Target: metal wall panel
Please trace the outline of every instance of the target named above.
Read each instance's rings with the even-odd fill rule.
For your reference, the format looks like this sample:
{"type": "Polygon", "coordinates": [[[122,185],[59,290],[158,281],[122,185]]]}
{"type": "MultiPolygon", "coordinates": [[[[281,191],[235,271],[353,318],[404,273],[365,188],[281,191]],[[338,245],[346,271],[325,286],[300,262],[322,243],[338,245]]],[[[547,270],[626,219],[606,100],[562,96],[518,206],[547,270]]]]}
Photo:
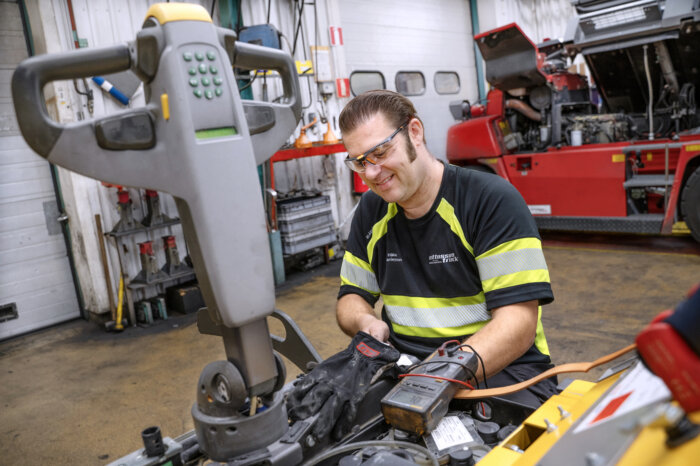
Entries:
{"type": "Polygon", "coordinates": [[[446,131],[455,122],[449,111],[449,101],[468,99],[473,102],[478,99],[473,44],[468,0],[443,0],[428,2],[417,0],[390,0],[379,2],[368,0],[349,0],[340,3],[347,64],[350,71],[381,71],[385,77],[387,89],[396,90],[395,78],[398,71],[419,71],[423,73],[426,84],[425,94],[409,97],[416,107],[425,127],[427,146],[433,155],[445,161],[446,131]],[[438,95],[434,86],[434,74],[439,71],[453,71],[459,74],[461,88],[458,94],[438,95]]]}
{"type": "Polygon", "coordinates": [[[478,7],[480,32],[482,32],[515,22],[532,41],[536,44],[547,39],[563,38],[568,20],[576,14],[569,0],[478,0],[478,7]]]}
{"type": "Polygon", "coordinates": [[[0,2],[0,306],[16,304],[18,318],[0,322],[0,340],[80,316],[79,309],[63,235],[57,220],[57,207],[49,164],[31,151],[19,134],[11,98],[10,83],[12,73],[17,64],[28,55],[19,7],[16,3],[0,2]]]}

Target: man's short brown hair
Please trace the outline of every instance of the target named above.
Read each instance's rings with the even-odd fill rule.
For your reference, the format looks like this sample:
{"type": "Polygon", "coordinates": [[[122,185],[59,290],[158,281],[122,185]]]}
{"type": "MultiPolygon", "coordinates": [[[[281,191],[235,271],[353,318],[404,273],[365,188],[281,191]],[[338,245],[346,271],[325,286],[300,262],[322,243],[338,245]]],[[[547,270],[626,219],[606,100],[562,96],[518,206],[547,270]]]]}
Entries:
{"type": "Polygon", "coordinates": [[[352,132],[355,128],[378,113],[383,114],[393,127],[398,127],[405,123],[410,118],[418,118],[413,103],[407,98],[399,93],[388,90],[371,90],[357,96],[346,105],[341,112],[339,118],[339,126],[342,133],[352,132]]]}

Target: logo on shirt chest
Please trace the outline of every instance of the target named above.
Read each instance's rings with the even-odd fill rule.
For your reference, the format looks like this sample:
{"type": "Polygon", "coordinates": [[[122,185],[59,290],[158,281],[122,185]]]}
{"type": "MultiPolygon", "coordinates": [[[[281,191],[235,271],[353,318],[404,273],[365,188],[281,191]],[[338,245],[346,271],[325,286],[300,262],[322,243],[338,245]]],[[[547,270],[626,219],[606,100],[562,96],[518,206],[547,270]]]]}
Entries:
{"type": "Polygon", "coordinates": [[[444,253],[442,254],[433,254],[428,257],[428,261],[429,265],[443,264],[457,262],[460,260],[455,253],[444,253]]]}
{"type": "Polygon", "coordinates": [[[391,252],[387,252],[386,258],[386,262],[401,262],[403,261],[401,257],[396,253],[391,252]]]}

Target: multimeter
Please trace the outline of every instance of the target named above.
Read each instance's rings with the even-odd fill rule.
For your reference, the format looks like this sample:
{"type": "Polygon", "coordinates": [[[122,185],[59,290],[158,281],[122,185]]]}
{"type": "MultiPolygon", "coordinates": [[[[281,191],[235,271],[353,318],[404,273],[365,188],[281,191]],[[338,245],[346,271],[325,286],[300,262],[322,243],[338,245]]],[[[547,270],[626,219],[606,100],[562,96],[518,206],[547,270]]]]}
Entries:
{"type": "Polygon", "coordinates": [[[420,365],[404,377],[381,401],[381,409],[386,421],[396,428],[421,435],[431,432],[447,412],[449,405],[455,394],[461,387],[457,384],[446,379],[466,381],[474,376],[478,367],[478,360],[474,353],[461,351],[454,349],[447,351],[443,356],[436,356],[420,365]]]}

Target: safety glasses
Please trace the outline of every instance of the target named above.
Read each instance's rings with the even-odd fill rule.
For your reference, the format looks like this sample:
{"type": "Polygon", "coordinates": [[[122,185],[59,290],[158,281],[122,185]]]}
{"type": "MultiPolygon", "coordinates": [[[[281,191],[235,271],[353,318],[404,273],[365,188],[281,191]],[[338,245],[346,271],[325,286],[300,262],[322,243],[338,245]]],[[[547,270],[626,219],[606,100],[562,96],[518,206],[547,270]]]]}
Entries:
{"type": "Polygon", "coordinates": [[[367,164],[380,166],[387,160],[387,153],[390,148],[385,146],[391,142],[396,135],[408,125],[412,117],[410,117],[407,121],[395,130],[390,136],[359,156],[353,157],[348,156],[344,161],[347,166],[352,170],[359,173],[365,172],[367,164]]]}

